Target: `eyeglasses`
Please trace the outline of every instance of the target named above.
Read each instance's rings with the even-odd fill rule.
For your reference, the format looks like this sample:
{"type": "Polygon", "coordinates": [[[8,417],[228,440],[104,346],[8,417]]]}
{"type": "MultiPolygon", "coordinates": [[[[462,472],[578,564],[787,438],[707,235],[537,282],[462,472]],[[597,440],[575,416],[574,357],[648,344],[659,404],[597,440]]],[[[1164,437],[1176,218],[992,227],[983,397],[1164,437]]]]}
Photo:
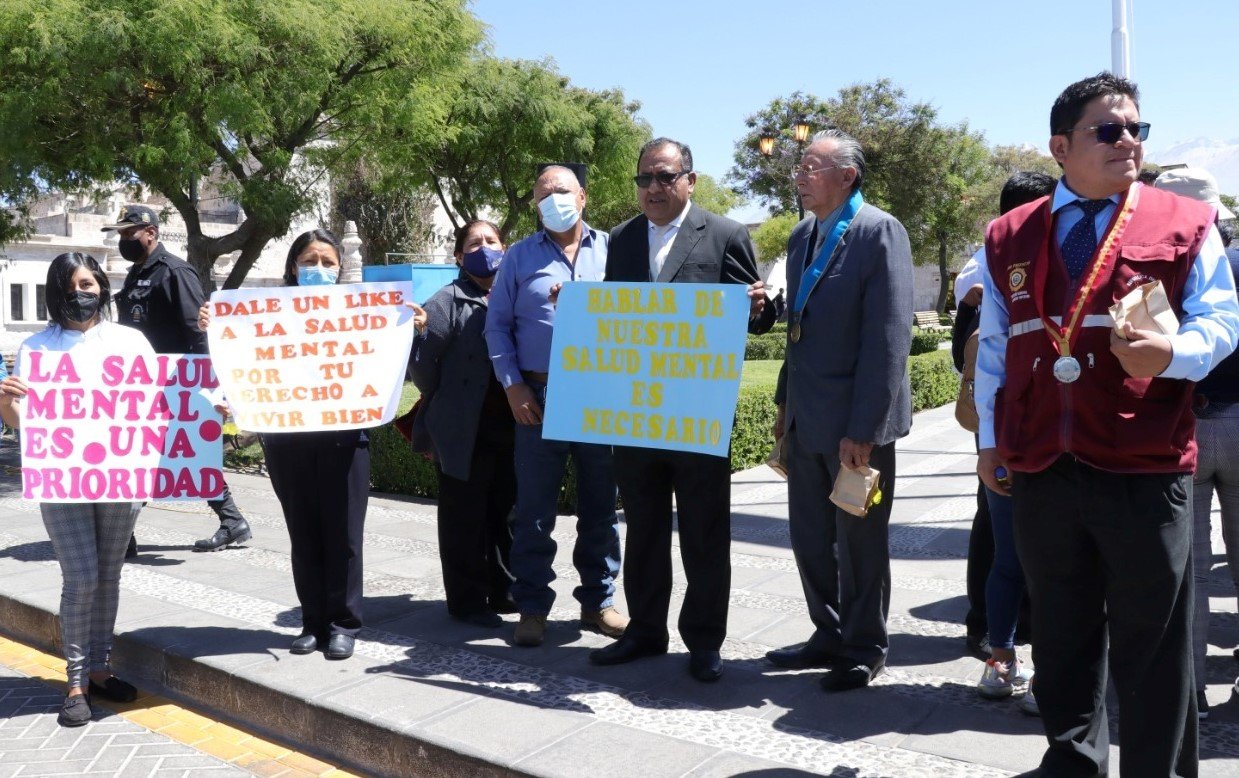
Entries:
{"type": "Polygon", "coordinates": [[[835,165],[817,168],[812,168],[801,165],[794,165],[791,170],[791,178],[795,179],[802,175],[809,176],[832,169],[837,169],[845,166],[835,165]]]}
{"type": "Polygon", "coordinates": [[[644,189],[649,187],[654,180],[664,187],[668,187],[674,184],[679,178],[692,172],[691,170],[683,170],[678,172],[671,172],[667,171],[655,173],[643,173],[636,175],[633,179],[637,187],[644,189]]]}
{"type": "Polygon", "coordinates": [[[1097,125],[1064,130],[1061,134],[1069,134],[1076,131],[1094,131],[1098,142],[1106,144],[1115,144],[1121,139],[1124,129],[1135,142],[1144,142],[1149,137],[1150,124],[1146,122],[1121,123],[1117,122],[1108,122],[1097,125]]]}

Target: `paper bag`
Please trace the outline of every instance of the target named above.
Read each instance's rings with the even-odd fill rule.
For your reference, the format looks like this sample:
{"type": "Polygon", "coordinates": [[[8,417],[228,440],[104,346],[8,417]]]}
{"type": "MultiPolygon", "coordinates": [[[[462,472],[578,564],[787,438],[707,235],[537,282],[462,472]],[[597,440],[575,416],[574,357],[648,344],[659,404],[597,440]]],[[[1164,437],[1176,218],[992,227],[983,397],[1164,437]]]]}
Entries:
{"type": "Polygon", "coordinates": [[[880,502],[882,498],[881,492],[878,487],[880,472],[865,466],[854,469],[841,466],[834,483],[834,488],[829,499],[839,508],[856,516],[864,517],[871,506],[880,502]]]}
{"type": "Polygon", "coordinates": [[[766,463],[771,469],[784,479],[788,478],[787,458],[784,441],[787,440],[785,436],[776,437],[774,445],[766,463]]]}
{"type": "Polygon", "coordinates": [[[1125,339],[1122,326],[1125,322],[1130,323],[1134,328],[1154,331],[1164,335],[1178,333],[1179,323],[1160,281],[1152,281],[1134,289],[1111,307],[1110,312],[1114,320],[1114,330],[1119,337],[1125,339]]]}

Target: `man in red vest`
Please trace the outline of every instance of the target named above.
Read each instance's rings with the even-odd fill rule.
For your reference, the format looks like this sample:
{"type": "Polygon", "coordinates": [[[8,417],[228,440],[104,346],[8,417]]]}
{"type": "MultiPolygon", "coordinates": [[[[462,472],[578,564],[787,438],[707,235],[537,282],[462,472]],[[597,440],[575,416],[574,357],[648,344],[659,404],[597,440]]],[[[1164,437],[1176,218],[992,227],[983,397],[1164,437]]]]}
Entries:
{"type": "Polygon", "coordinates": [[[1123,775],[1196,776],[1197,724],[1190,652],[1192,607],[1190,483],[1197,456],[1191,407],[1193,383],[1233,350],[1239,333],[1239,305],[1211,206],[1137,184],[1149,125],[1140,121],[1137,87],[1125,79],[1103,73],[1068,86],[1051,108],[1049,149],[1065,173],[1052,195],[1016,209],[992,223],[986,238],[987,263],[975,392],[981,425],[978,474],[990,489],[1014,496],[1014,531],[1032,602],[1034,689],[1049,744],[1041,771],[1052,776],[1097,775],[1108,771],[1107,648],[1118,692],[1123,775]],[[1115,326],[1108,308],[1137,288],[1159,281],[1179,322],[1175,333],[1115,326]]]}

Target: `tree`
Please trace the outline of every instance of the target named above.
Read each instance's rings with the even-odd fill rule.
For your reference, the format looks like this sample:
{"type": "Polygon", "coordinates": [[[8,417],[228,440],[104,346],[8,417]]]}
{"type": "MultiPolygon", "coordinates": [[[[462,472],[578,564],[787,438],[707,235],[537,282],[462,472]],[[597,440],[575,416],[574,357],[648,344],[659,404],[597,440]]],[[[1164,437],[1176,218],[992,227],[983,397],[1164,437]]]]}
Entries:
{"type": "Polygon", "coordinates": [[[949,259],[980,237],[989,204],[976,197],[974,191],[990,178],[989,153],[980,134],[970,131],[965,123],[954,127],[936,128],[925,152],[936,155],[931,166],[937,173],[937,180],[933,183],[923,225],[926,234],[913,241],[924,249],[936,244],[939,275],[939,290],[935,310],[941,314],[945,309],[949,290],[949,259]]]}
{"type": "Polygon", "coordinates": [[[1062,174],[1061,169],[1052,157],[1030,146],[997,146],[990,151],[988,163],[989,173],[985,179],[970,195],[980,202],[983,209],[982,220],[986,223],[999,215],[999,202],[1002,189],[1009,177],[1018,172],[1039,172],[1057,178],[1062,174]]]}
{"type": "MultiPolygon", "coordinates": [[[[740,204],[743,200],[734,190],[720,185],[712,176],[698,171],[692,199],[694,205],[717,214],[725,215],[740,204]]],[[[636,166],[634,162],[634,171],[636,166]]]]}
{"type": "Polygon", "coordinates": [[[359,160],[351,175],[337,177],[333,182],[333,225],[338,229],[347,221],[355,221],[362,243],[361,250],[365,264],[384,264],[388,253],[418,253],[434,241],[433,216],[436,201],[433,194],[421,189],[411,188],[398,181],[385,181],[366,160],[359,160]]]}
{"type": "Polygon", "coordinates": [[[0,13],[0,199],[21,204],[50,189],[72,189],[116,181],[142,184],[166,197],[187,225],[189,260],[208,285],[215,257],[240,252],[224,287],[238,287],[268,241],[285,233],[293,217],[310,206],[318,179],[352,164],[355,155],[379,138],[420,137],[439,131],[455,70],[482,37],[464,0],[298,0],[251,0],[241,3],[194,0],[56,0],[44,3],[5,3],[0,13]],[[218,237],[203,234],[196,196],[196,181],[209,177],[242,206],[245,218],[234,231],[218,237]]]}
{"type": "Polygon", "coordinates": [[[772,217],[768,219],[752,232],[751,236],[757,255],[758,261],[764,263],[773,261],[784,255],[787,249],[787,244],[793,229],[798,222],[798,215],[794,212],[788,211],[772,217]]]}
{"type": "Polygon", "coordinates": [[[455,93],[442,124],[426,142],[405,142],[399,138],[384,151],[383,164],[429,186],[437,195],[455,226],[495,211],[503,238],[532,232],[535,224],[532,191],[538,162],[581,162],[588,166],[589,221],[597,227],[609,227],[632,215],[636,207],[632,181],[639,147],[649,136],[649,128],[635,116],[639,105],[625,100],[620,90],[594,91],[574,86],[547,61],[538,62],[480,57],[475,57],[462,77],[463,88],[455,93]]]}

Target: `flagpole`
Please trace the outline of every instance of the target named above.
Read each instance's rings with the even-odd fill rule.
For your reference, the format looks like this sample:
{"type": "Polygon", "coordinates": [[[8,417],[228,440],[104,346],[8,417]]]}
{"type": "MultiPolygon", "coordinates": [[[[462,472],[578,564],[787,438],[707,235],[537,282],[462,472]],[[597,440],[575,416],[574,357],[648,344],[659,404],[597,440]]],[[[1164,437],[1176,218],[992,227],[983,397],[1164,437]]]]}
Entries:
{"type": "Polygon", "coordinates": [[[1128,26],[1129,8],[1129,3],[1135,0],[1112,0],[1113,15],[1112,46],[1112,71],[1115,75],[1125,78],[1130,78],[1131,65],[1130,58],[1130,46],[1128,26]]]}

